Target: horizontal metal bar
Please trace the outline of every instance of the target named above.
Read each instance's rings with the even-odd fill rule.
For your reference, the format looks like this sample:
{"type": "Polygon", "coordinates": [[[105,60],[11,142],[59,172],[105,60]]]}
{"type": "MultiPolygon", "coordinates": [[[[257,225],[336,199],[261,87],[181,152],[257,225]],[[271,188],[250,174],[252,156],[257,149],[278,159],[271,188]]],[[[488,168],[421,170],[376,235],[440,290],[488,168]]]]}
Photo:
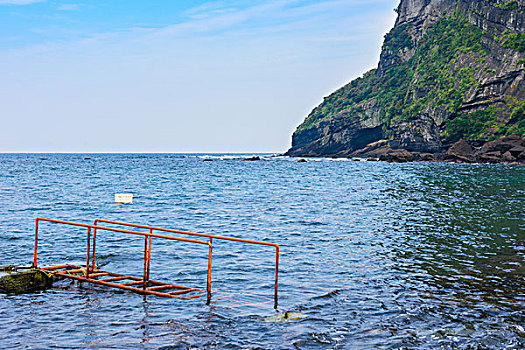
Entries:
{"type": "Polygon", "coordinates": [[[159,286],[158,286],[146,288],[146,290],[150,291],[163,290],[161,289],[175,288],[168,285],[161,285],[159,286]]]}
{"type": "Polygon", "coordinates": [[[45,221],[47,222],[64,224],[74,226],[89,228],[93,228],[99,230],[104,230],[113,232],[126,233],[144,236],[160,238],[173,240],[187,242],[202,244],[210,246],[210,242],[184,238],[149,233],[119,229],[92,225],[65,221],[61,220],[54,219],[40,218],[40,217],[35,220],[40,221],[45,221]]]}
{"type": "Polygon", "coordinates": [[[142,280],[133,281],[133,282],[122,283],[121,285],[129,286],[133,285],[142,284],[144,283],[144,280],[140,279],[142,280]]]}
{"type": "Polygon", "coordinates": [[[188,293],[194,291],[199,291],[202,289],[195,288],[192,288],[188,289],[176,291],[166,293],[168,294],[173,295],[176,295],[188,293]]]}
{"type": "Polygon", "coordinates": [[[176,233],[196,236],[217,239],[232,241],[254,244],[271,246],[278,247],[278,245],[274,243],[259,241],[250,240],[231,237],[214,235],[177,230],[164,228],[145,225],[136,224],[114,221],[102,219],[96,219],[95,224],[96,228],[101,226],[96,226],[96,223],[99,222],[132,227],[138,228],[151,229],[158,231],[176,233]]]}
{"type": "Polygon", "coordinates": [[[95,277],[106,276],[110,274],[107,272],[101,272],[99,273],[94,273],[90,274],[90,278],[91,276],[92,278],[95,277]]]}
{"type": "Polygon", "coordinates": [[[97,281],[105,282],[120,281],[118,280],[130,279],[129,276],[120,276],[116,277],[102,279],[100,279],[97,281]]]}
{"type": "Polygon", "coordinates": [[[76,266],[67,264],[65,265],[59,265],[47,267],[43,267],[42,269],[47,271],[50,270],[60,269],[67,268],[78,268],[78,266],[76,266]]]}
{"type": "Polygon", "coordinates": [[[157,290],[169,288],[187,289],[195,289],[193,288],[177,285],[164,283],[164,284],[152,287],[147,288],[147,290],[157,290]]]}
{"type": "Polygon", "coordinates": [[[72,274],[73,273],[85,272],[86,269],[84,268],[76,268],[78,269],[67,270],[63,270],[60,272],[72,274]]]}

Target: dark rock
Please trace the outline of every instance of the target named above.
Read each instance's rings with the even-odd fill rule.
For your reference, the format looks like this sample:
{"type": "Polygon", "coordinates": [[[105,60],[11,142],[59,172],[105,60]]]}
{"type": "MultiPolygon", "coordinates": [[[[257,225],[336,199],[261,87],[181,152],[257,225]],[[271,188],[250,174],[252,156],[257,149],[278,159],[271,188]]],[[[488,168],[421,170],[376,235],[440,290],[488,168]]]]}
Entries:
{"type": "Polygon", "coordinates": [[[447,156],[454,157],[460,156],[463,157],[470,157],[474,154],[474,150],[473,149],[467,142],[462,139],[461,139],[455,143],[451,146],[447,152],[447,156]]]}
{"type": "Polygon", "coordinates": [[[520,154],[521,154],[525,151],[525,147],[521,146],[518,146],[514,147],[508,151],[513,157],[518,158],[520,154]]]}
{"type": "Polygon", "coordinates": [[[502,137],[497,140],[488,142],[486,143],[476,152],[478,155],[496,151],[501,152],[502,154],[506,152],[515,147],[525,147],[525,141],[520,138],[502,137]]]}
{"type": "Polygon", "coordinates": [[[367,158],[366,161],[378,161],[378,159],[376,158],[367,158]]]}
{"type": "Polygon", "coordinates": [[[202,160],[206,162],[212,161],[214,160],[207,158],[202,160]]]}
{"type": "Polygon", "coordinates": [[[385,154],[392,150],[387,140],[378,140],[380,141],[373,142],[367,145],[363,148],[355,151],[352,155],[359,157],[372,157],[376,158],[383,154],[385,154]]]}
{"type": "Polygon", "coordinates": [[[43,290],[52,286],[52,277],[40,269],[32,269],[28,271],[16,272],[7,272],[4,276],[0,277],[0,291],[4,293],[17,293],[15,294],[34,292],[34,291],[43,290]]]}
{"type": "Polygon", "coordinates": [[[469,163],[473,162],[473,159],[470,157],[465,157],[457,155],[453,160],[460,163],[469,163]]]}
{"type": "Polygon", "coordinates": [[[435,161],[436,159],[434,155],[430,153],[422,153],[418,155],[418,160],[425,161],[435,161]]]}
{"type": "Polygon", "coordinates": [[[506,162],[513,162],[517,160],[517,159],[508,151],[502,155],[502,160],[506,162]]]}
{"type": "Polygon", "coordinates": [[[476,160],[480,162],[487,163],[498,163],[502,161],[502,153],[498,151],[493,151],[489,152],[483,153],[476,155],[476,160]]]}
{"type": "Polygon", "coordinates": [[[414,160],[414,155],[410,152],[404,149],[395,149],[397,150],[392,150],[384,154],[379,157],[379,160],[383,161],[399,163],[408,162],[410,162],[414,160]]]}
{"type": "Polygon", "coordinates": [[[258,156],[253,156],[255,157],[251,157],[243,159],[243,161],[258,161],[262,159],[258,156]]]}
{"type": "Polygon", "coordinates": [[[525,140],[520,137],[520,135],[514,133],[508,136],[500,138],[494,141],[487,142],[480,147],[474,154],[474,158],[479,162],[490,163],[521,161],[520,156],[525,150],[525,140]]]}
{"type": "Polygon", "coordinates": [[[305,159],[301,159],[296,162],[298,163],[304,163],[308,161],[305,159]]]}

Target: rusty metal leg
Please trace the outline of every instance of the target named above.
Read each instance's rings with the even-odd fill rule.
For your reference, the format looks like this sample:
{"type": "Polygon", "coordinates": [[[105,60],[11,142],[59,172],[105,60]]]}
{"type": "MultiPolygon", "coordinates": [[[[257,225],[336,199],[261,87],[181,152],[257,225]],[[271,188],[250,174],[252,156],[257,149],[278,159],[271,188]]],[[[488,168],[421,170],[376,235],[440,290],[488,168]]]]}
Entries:
{"type": "Polygon", "coordinates": [[[145,239],[144,244],[144,262],[143,281],[143,288],[145,291],[147,284],[147,266],[148,248],[148,236],[145,236],[144,239],[145,239]]]}
{"type": "Polygon", "coordinates": [[[278,275],[279,257],[279,248],[277,245],[276,250],[276,256],[275,275],[275,282],[274,301],[274,308],[277,309],[278,303],[278,275]]]}
{"type": "Polygon", "coordinates": [[[92,257],[92,266],[91,264],[92,271],[96,269],[96,256],[95,258],[96,252],[96,234],[97,232],[95,227],[93,230],[93,240],[92,257]]]}
{"type": "Polygon", "coordinates": [[[212,239],[210,236],[209,243],[209,252],[208,263],[207,282],[207,305],[209,305],[211,301],[211,280],[212,260],[212,239]]]}
{"type": "Polygon", "coordinates": [[[35,225],[35,237],[34,250],[34,254],[33,267],[36,267],[37,265],[37,255],[38,237],[38,230],[39,220],[37,217],[35,225]]]}
{"type": "MultiPolygon", "coordinates": [[[[147,272],[146,281],[149,281],[150,279],[150,268],[151,258],[152,242],[152,238],[150,235],[149,237],[148,251],[147,268],[147,272]]],[[[150,229],[150,233],[152,233],[152,229],[150,229]]]]}
{"type": "Polygon", "coordinates": [[[89,276],[90,257],[90,244],[91,236],[90,238],[91,229],[92,228],[88,227],[87,232],[87,249],[86,266],[86,270],[85,277],[88,278],[89,276]]]}

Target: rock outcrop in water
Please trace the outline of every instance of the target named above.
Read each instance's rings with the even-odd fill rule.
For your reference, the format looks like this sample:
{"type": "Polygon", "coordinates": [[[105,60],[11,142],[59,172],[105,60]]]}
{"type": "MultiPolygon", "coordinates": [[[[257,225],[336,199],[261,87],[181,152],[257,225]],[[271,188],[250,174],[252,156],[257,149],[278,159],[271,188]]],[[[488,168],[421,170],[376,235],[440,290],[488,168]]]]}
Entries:
{"type": "MultiPolygon", "coordinates": [[[[388,154],[409,152],[415,159],[462,159],[450,157],[446,154],[451,145],[462,139],[474,149],[511,134],[525,135],[525,0],[402,0],[397,9],[398,17],[393,29],[386,35],[377,69],[372,70],[333,93],[314,109],[292,135],[292,146],[286,154],[292,156],[348,156],[381,157],[393,160],[388,154]]],[[[500,161],[520,160],[511,152],[512,158],[501,155],[500,161]]],[[[495,162],[495,159],[477,156],[474,160],[495,162]]],[[[403,160],[411,157],[404,153],[403,160]]]]}
{"type": "Polygon", "coordinates": [[[5,293],[13,293],[17,294],[26,293],[43,290],[52,286],[52,277],[39,269],[33,269],[18,271],[15,269],[11,269],[7,268],[1,268],[0,279],[0,292],[5,293]]]}

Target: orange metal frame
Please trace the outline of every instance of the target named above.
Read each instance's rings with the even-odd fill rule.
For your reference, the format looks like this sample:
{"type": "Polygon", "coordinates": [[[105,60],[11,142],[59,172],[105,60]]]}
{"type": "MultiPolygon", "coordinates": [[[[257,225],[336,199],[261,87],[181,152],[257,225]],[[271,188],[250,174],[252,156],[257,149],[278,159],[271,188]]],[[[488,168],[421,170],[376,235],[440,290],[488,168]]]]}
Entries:
{"type": "Polygon", "coordinates": [[[225,240],[258,245],[271,246],[276,249],[275,274],[274,299],[275,307],[277,307],[278,291],[279,246],[273,243],[250,240],[191,232],[163,228],[151,226],[99,219],[95,220],[93,225],[72,222],[53,219],[37,218],[35,226],[35,238],[33,267],[37,267],[38,234],[40,221],[69,225],[87,228],[86,268],[70,265],[60,265],[42,268],[45,270],[50,271],[59,276],[128,290],[142,294],[151,294],[166,297],[172,297],[184,299],[197,298],[205,294],[186,296],[179,295],[194,292],[199,292],[203,289],[186,287],[157,281],[150,280],[150,271],[152,238],[161,238],[171,240],[208,245],[207,290],[207,305],[211,300],[211,279],[213,244],[213,239],[225,240]],[[143,278],[103,271],[96,269],[96,239],[98,230],[109,231],[144,236],[144,265],[143,278]],[[153,231],[166,232],[208,238],[208,241],[157,234],[153,231]],[[141,232],[118,228],[99,226],[98,223],[103,223],[150,230],[148,232],[141,232]],[[176,289],[176,291],[166,292],[159,292],[164,289],[176,289]],[[91,246],[91,232],[93,228],[93,243],[91,246]],[[132,282],[118,283],[114,282],[130,280],[132,282]],[[110,276],[101,280],[97,277],[110,276]],[[133,287],[136,285],[142,285],[142,288],[133,287]]]}

